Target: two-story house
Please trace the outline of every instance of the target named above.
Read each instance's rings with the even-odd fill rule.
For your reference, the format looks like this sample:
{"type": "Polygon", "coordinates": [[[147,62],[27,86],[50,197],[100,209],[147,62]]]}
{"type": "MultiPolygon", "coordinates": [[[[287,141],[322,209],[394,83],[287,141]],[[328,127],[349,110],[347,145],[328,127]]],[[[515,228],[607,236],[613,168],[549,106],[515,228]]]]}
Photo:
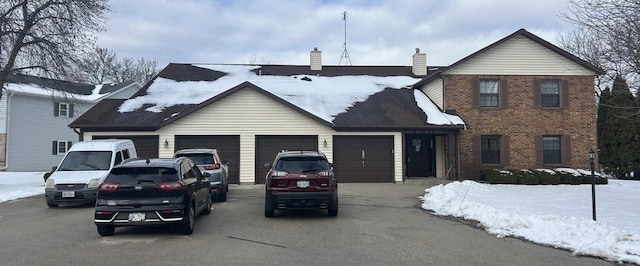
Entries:
{"type": "Polygon", "coordinates": [[[70,146],[79,140],[79,134],[67,125],[99,101],[106,98],[128,98],[141,87],[134,82],[94,85],[63,81],[27,75],[17,74],[9,77],[8,82],[5,86],[0,104],[0,163],[2,170],[11,171],[46,171],[57,165],[70,146]]]}
{"type": "Polygon", "coordinates": [[[396,182],[415,177],[474,178],[474,172],[481,167],[584,167],[581,155],[595,145],[595,121],[594,76],[601,73],[599,69],[524,30],[520,30],[450,66],[427,66],[427,55],[416,50],[412,66],[322,66],[321,50],[310,51],[310,65],[260,65],[170,64],[129,99],[105,99],[70,124],[85,139],[115,138],[133,138],[141,157],[171,157],[176,150],[184,148],[218,148],[224,158],[231,161],[230,183],[263,183],[266,171],[261,165],[271,161],[279,150],[317,150],[326,154],[341,182],[396,182]]]}

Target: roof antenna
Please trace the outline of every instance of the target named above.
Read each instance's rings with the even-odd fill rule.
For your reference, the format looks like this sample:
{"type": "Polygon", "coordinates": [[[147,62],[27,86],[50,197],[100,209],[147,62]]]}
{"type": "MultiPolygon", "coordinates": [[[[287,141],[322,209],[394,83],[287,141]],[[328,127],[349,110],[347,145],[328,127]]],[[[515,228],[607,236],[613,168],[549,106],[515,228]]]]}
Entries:
{"type": "Polygon", "coordinates": [[[342,60],[345,59],[345,64],[349,65],[350,67],[352,64],[347,49],[347,21],[346,23],[347,17],[347,12],[345,11],[341,14],[343,15],[344,25],[344,42],[343,44],[344,50],[342,54],[338,65],[341,65],[342,60]]]}

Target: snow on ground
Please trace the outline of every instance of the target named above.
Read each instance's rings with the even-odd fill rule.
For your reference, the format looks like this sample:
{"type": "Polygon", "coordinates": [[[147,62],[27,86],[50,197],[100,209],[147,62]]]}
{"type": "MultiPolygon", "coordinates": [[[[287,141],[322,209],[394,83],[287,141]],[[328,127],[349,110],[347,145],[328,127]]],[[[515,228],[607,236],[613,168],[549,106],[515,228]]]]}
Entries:
{"type": "Polygon", "coordinates": [[[596,221],[592,221],[592,200],[591,185],[554,185],[536,186],[514,185],[491,185],[469,181],[455,182],[426,189],[426,193],[422,198],[422,208],[443,216],[452,216],[477,221],[486,231],[499,237],[511,236],[554,247],[570,250],[576,255],[587,255],[599,257],[616,262],[629,262],[640,264],[640,196],[640,181],[634,181],[610,179],[609,185],[596,185],[596,221]]]}
{"type": "Polygon", "coordinates": [[[3,202],[37,195],[44,194],[44,185],[43,172],[0,172],[0,203],[3,202]]]}
{"type": "MultiPolygon", "coordinates": [[[[597,221],[592,220],[591,185],[560,185],[538,186],[510,185],[490,185],[469,181],[455,182],[426,189],[426,193],[422,198],[422,208],[444,216],[453,216],[478,221],[486,231],[499,237],[511,236],[554,247],[570,250],[577,255],[587,255],[600,257],[615,262],[628,262],[640,264],[640,181],[633,181],[610,179],[609,185],[596,185],[596,209],[597,221]]],[[[0,172],[0,203],[44,193],[43,172],[0,172]]]]}

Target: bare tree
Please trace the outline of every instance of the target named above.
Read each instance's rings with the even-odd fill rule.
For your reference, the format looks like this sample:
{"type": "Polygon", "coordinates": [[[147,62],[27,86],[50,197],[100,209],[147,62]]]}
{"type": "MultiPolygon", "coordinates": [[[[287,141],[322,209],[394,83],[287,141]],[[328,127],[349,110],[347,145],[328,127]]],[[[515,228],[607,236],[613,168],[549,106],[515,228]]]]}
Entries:
{"type": "Polygon", "coordinates": [[[98,47],[83,56],[77,63],[77,70],[68,78],[80,82],[94,84],[99,84],[113,82],[117,82],[136,81],[143,84],[150,80],[157,72],[157,62],[154,60],[147,60],[143,58],[135,59],[126,57],[120,60],[114,50],[98,47]]]}
{"type": "Polygon", "coordinates": [[[593,64],[600,67],[608,73],[602,79],[601,89],[605,86],[611,86],[613,79],[619,74],[625,77],[630,88],[633,92],[637,92],[640,85],[640,0],[569,0],[569,12],[562,14],[563,18],[577,26],[576,30],[563,36],[561,40],[561,46],[569,51],[574,53],[593,64]]]}
{"type": "MultiPolygon", "coordinates": [[[[0,5],[0,88],[4,88],[8,76],[13,73],[24,72],[52,77],[68,76],[67,72],[73,68],[73,59],[86,47],[90,47],[94,39],[92,34],[103,29],[105,15],[109,8],[107,0],[1,0],[0,5]]],[[[0,99],[2,96],[2,91],[0,91],[0,99]]]]}

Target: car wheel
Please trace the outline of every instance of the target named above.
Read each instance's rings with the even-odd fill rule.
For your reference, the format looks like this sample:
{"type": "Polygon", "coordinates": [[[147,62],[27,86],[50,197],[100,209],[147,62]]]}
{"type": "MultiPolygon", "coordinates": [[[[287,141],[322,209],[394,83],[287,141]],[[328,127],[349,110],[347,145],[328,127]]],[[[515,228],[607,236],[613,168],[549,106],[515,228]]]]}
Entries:
{"type": "Polygon", "coordinates": [[[265,214],[264,212],[265,217],[273,217],[275,213],[275,211],[273,207],[271,205],[267,199],[265,199],[265,214]]]}
{"type": "Polygon", "coordinates": [[[186,215],[185,219],[181,225],[180,223],[180,229],[181,233],[185,235],[189,235],[193,232],[195,224],[195,208],[193,204],[189,207],[189,209],[186,215]]]}
{"type": "Polygon", "coordinates": [[[218,194],[218,198],[217,198],[219,202],[226,202],[227,198],[227,192],[225,191],[224,193],[220,193],[218,194]]]}
{"type": "Polygon", "coordinates": [[[209,215],[211,213],[212,205],[212,200],[210,195],[207,200],[207,203],[204,210],[202,212],[203,215],[209,215]]]}
{"type": "Polygon", "coordinates": [[[113,235],[115,230],[115,226],[111,225],[97,225],[97,232],[102,236],[109,236],[113,235]]]}
{"type": "Polygon", "coordinates": [[[328,216],[334,217],[338,215],[338,203],[337,198],[333,206],[328,209],[328,216]]]}
{"type": "Polygon", "coordinates": [[[50,207],[58,207],[58,204],[53,203],[49,201],[46,201],[47,206],[50,207]]]}

